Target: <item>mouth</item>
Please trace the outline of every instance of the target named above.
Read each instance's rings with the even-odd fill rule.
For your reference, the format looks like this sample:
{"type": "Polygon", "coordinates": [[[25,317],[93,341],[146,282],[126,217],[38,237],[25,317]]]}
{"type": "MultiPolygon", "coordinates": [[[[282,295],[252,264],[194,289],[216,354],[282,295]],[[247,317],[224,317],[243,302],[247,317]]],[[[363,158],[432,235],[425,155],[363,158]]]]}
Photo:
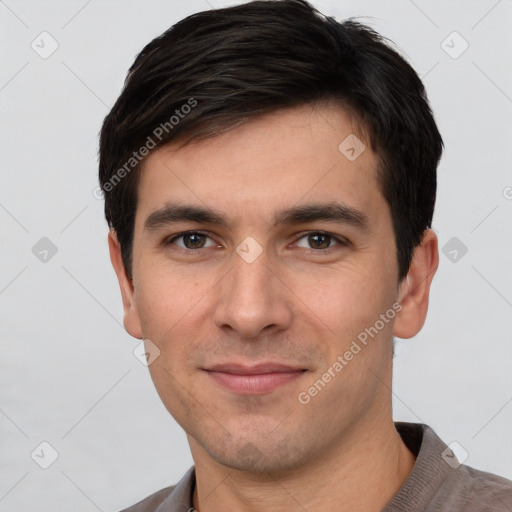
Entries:
{"type": "Polygon", "coordinates": [[[304,368],[294,367],[277,363],[264,363],[252,366],[229,363],[223,364],[215,365],[205,370],[212,379],[219,385],[236,393],[245,394],[258,394],[269,393],[282,386],[292,382],[300,378],[308,370],[304,368]]]}

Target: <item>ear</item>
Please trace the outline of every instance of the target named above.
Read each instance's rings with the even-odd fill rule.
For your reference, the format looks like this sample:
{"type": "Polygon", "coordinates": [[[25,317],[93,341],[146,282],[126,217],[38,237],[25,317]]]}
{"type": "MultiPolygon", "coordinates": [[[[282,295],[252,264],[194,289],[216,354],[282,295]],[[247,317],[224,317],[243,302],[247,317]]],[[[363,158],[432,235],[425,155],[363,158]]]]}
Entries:
{"type": "Polygon", "coordinates": [[[416,335],[424,325],[428,308],[429,295],[431,283],[439,264],[438,241],[436,234],[432,229],[427,229],[424,234],[421,243],[415,248],[408,274],[401,282],[399,286],[398,302],[403,306],[395,319],[393,330],[393,335],[400,338],[410,338],[416,335]]]}
{"type": "Polygon", "coordinates": [[[137,306],[134,297],[134,289],[132,281],[127,275],[121,253],[121,246],[117,238],[115,231],[110,230],[108,237],[108,242],[111,261],[117,276],[121,292],[124,312],[124,326],[127,332],[132,336],[138,339],[142,339],[143,337],[137,306]]]}

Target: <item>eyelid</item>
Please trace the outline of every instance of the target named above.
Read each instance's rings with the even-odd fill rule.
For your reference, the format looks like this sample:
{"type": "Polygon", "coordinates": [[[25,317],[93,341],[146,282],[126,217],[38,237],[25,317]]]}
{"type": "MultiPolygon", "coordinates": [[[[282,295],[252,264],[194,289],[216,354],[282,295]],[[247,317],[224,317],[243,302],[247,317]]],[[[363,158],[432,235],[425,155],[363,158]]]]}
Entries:
{"type": "MultiPolygon", "coordinates": [[[[327,231],[319,230],[310,230],[302,233],[298,235],[294,243],[295,244],[301,239],[311,235],[318,234],[329,236],[333,240],[337,242],[339,246],[346,247],[352,243],[344,237],[331,233],[327,231]]],[[[336,247],[336,245],[323,249],[303,249],[309,252],[318,253],[320,254],[336,247]]]]}
{"type": "MultiPolygon", "coordinates": [[[[187,252],[196,252],[201,249],[205,249],[209,247],[201,247],[197,249],[190,249],[178,246],[174,242],[186,235],[195,234],[204,236],[212,240],[218,246],[219,244],[215,242],[210,233],[202,230],[188,230],[172,235],[171,237],[164,240],[164,245],[168,245],[173,244],[181,250],[187,252]]],[[[319,234],[331,237],[331,239],[337,242],[339,246],[348,246],[352,243],[348,239],[323,230],[309,230],[300,233],[297,235],[293,244],[297,244],[298,241],[310,235],[319,234]]],[[[336,247],[336,245],[323,249],[309,249],[301,248],[307,252],[318,253],[325,252],[336,247]]]]}
{"type": "Polygon", "coordinates": [[[175,241],[181,238],[186,235],[195,234],[200,235],[206,237],[210,239],[217,245],[218,245],[213,239],[209,233],[204,231],[198,230],[188,230],[173,235],[164,239],[163,244],[166,245],[174,245],[179,249],[183,251],[190,252],[196,252],[200,249],[210,248],[208,247],[202,247],[198,249],[189,249],[185,247],[181,247],[174,243],[175,241]]]}

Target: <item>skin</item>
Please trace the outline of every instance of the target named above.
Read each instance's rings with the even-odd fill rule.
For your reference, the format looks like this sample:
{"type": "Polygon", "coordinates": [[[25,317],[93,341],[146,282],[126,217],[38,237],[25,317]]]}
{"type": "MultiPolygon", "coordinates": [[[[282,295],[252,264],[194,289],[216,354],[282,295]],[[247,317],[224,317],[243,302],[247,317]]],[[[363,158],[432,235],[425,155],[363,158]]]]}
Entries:
{"type": "Polygon", "coordinates": [[[109,236],[111,259],[121,287],[125,328],[135,338],[152,340],[161,353],[149,367],[156,389],[167,409],[187,433],[196,470],[194,508],[202,512],[284,510],[292,508],[380,511],[399,489],[414,466],[414,458],[394,428],[391,409],[392,337],[414,337],[425,322],[430,285],[438,264],[437,237],[428,229],[414,253],[408,276],[399,283],[394,234],[389,207],[381,193],[376,178],[377,158],[368,145],[355,161],[348,160],[337,147],[351,133],[366,139],[342,107],[323,104],[282,110],[264,116],[211,139],[161,148],[149,155],[141,174],[134,232],[132,283],[127,277],[114,231],[109,236]],[[227,361],[250,365],[264,361],[279,362],[308,370],[273,391],[259,394],[236,393],[219,385],[204,368],[227,361]],[[340,202],[366,215],[369,229],[321,220],[299,224],[272,224],[273,213],[300,204],[340,202]],[[402,310],[306,404],[299,403],[298,394],[309,389],[349,348],[359,333],[370,327],[397,302],[402,310]],[[147,217],[170,202],[212,208],[224,215],[228,226],[190,221],[173,223],[151,230],[143,228],[147,217]],[[263,252],[250,264],[235,249],[249,236],[257,241],[263,252]],[[206,232],[198,249],[185,239],[171,239],[189,229],[206,232]],[[306,235],[319,231],[337,238],[312,239],[306,235]]]}

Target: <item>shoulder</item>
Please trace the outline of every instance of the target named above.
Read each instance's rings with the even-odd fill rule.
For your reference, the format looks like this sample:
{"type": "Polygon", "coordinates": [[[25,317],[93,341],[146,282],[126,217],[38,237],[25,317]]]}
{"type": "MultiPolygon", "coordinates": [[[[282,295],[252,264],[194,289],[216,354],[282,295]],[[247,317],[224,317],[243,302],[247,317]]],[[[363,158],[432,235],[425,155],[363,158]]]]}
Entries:
{"type": "Polygon", "coordinates": [[[132,506],[121,511],[122,512],[173,512],[185,510],[190,510],[192,507],[192,500],[195,483],[195,469],[193,465],[185,474],[179,482],[175,485],[167,487],[156,492],[145,498],[141,501],[132,506]]]}
{"type": "Polygon", "coordinates": [[[152,512],[156,510],[171,494],[176,486],[170,486],[160,490],[150,495],[139,502],[133,505],[128,508],[122,510],[121,512],[152,512]]]}
{"type": "Polygon", "coordinates": [[[475,469],[466,465],[462,465],[452,472],[449,472],[440,488],[436,498],[439,502],[443,502],[448,509],[484,512],[510,512],[512,503],[512,481],[494,474],[475,469]]]}
{"type": "Polygon", "coordinates": [[[416,457],[416,461],[409,476],[383,512],[410,512],[414,510],[426,512],[512,512],[512,481],[494,474],[479,470],[459,462],[453,450],[440,439],[430,426],[423,424],[404,423],[396,422],[396,428],[405,444],[416,457]]]}

